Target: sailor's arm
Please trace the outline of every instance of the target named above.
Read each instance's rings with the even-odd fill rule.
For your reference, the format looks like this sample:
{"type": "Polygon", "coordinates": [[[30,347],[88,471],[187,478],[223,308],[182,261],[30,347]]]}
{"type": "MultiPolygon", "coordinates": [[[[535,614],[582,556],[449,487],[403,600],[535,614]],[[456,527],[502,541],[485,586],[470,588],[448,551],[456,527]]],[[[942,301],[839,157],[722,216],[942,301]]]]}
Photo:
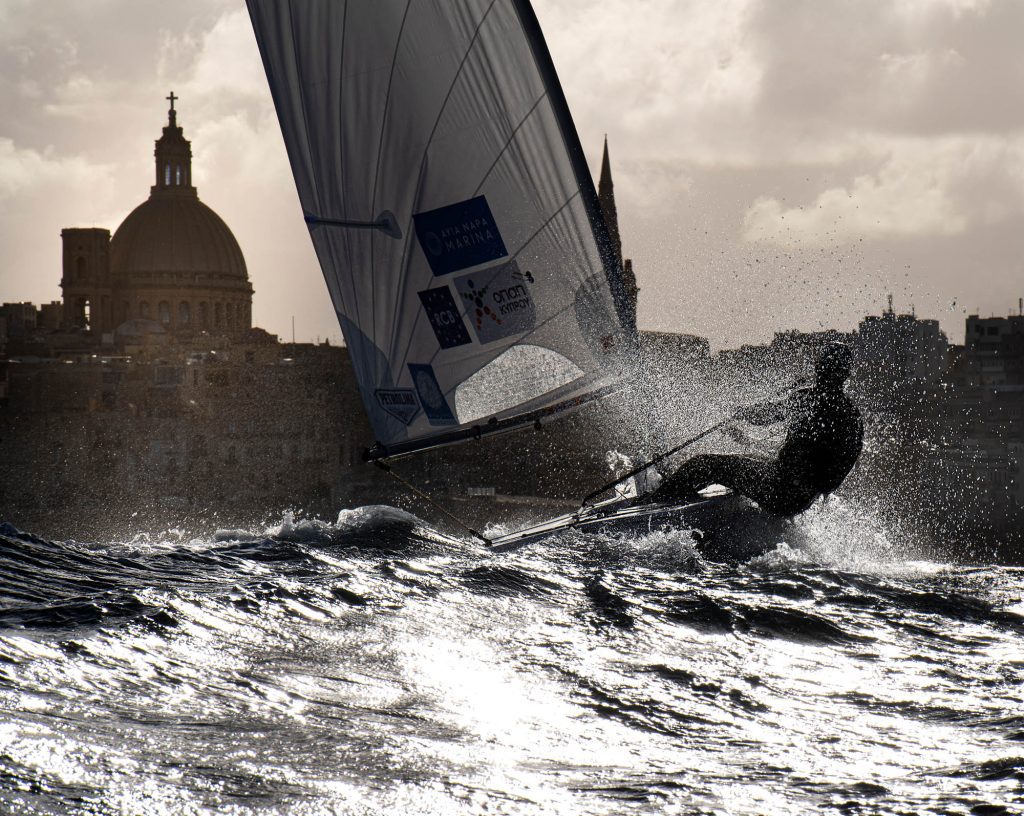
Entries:
{"type": "Polygon", "coordinates": [[[768,402],[739,407],[734,414],[734,418],[744,421],[750,424],[762,426],[769,425],[783,421],[788,416],[788,400],[779,402],[768,402]]]}

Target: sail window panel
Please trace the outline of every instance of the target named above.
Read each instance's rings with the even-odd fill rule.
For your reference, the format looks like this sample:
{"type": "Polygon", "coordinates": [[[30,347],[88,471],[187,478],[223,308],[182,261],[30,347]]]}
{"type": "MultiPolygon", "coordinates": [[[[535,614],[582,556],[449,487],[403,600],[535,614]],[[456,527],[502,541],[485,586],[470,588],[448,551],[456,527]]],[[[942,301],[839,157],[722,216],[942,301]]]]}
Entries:
{"type": "Polygon", "coordinates": [[[550,349],[532,345],[520,345],[510,348],[455,389],[455,410],[460,423],[467,424],[516,407],[575,382],[584,376],[584,372],[565,357],[550,349]]]}

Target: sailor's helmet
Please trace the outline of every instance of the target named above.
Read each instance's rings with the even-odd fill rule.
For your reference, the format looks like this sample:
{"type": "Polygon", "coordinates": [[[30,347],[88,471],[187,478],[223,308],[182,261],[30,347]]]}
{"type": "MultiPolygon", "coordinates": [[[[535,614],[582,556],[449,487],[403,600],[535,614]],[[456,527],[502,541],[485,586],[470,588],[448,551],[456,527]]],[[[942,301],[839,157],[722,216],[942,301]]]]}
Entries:
{"type": "Polygon", "coordinates": [[[852,354],[849,346],[841,342],[830,342],[824,346],[817,360],[815,368],[816,373],[819,377],[838,378],[845,380],[850,374],[852,363],[852,354]]]}

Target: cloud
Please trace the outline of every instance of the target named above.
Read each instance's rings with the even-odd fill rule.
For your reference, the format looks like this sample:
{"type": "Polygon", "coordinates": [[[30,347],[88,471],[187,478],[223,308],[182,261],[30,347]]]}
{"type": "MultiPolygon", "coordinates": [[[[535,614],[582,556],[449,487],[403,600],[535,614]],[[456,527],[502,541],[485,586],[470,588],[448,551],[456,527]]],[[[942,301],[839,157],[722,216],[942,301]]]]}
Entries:
{"type": "Polygon", "coordinates": [[[733,150],[736,129],[728,125],[746,117],[759,92],[760,69],[751,50],[746,27],[754,0],[658,0],[594,3],[587,0],[546,0],[535,5],[575,118],[590,150],[599,150],[598,134],[611,132],[612,145],[621,157],[642,161],[693,158],[733,150]],[[708,152],[708,144],[718,147],[708,152]]]}
{"type": "Polygon", "coordinates": [[[92,164],[80,156],[61,157],[49,152],[18,148],[11,139],[0,137],[0,201],[14,196],[27,189],[38,186],[60,184],[70,187],[82,187],[103,188],[111,170],[110,166],[92,164]]]}
{"type": "Polygon", "coordinates": [[[863,133],[941,138],[952,133],[1014,133],[1024,126],[1024,51],[1019,46],[1019,32],[1024,30],[1024,4],[1013,0],[795,0],[783,3],[766,0],[648,0],[644,1],[538,0],[537,9],[588,153],[599,156],[601,134],[608,132],[618,161],[655,161],[748,168],[785,163],[794,165],[841,164],[857,158],[863,133]]]}
{"type": "Polygon", "coordinates": [[[942,135],[953,130],[1011,132],[1024,125],[1024,53],[1019,47],[1019,32],[1024,30],[1024,4],[1010,0],[986,2],[923,2],[919,0],[834,0],[826,4],[811,0],[793,0],[787,3],[761,2],[751,17],[750,41],[764,73],[757,115],[777,127],[795,126],[825,139],[841,138],[847,132],[877,131],[895,134],[942,135]]]}
{"type": "Polygon", "coordinates": [[[1024,141],[991,137],[987,139],[952,137],[940,140],[911,139],[874,141],[873,151],[886,154],[875,173],[857,175],[847,185],[831,187],[821,192],[810,205],[787,207],[777,198],[761,196],[747,209],[743,221],[743,239],[784,245],[830,243],[893,237],[932,237],[960,235],[975,224],[1024,217],[1024,174],[1021,170],[1024,141]]]}

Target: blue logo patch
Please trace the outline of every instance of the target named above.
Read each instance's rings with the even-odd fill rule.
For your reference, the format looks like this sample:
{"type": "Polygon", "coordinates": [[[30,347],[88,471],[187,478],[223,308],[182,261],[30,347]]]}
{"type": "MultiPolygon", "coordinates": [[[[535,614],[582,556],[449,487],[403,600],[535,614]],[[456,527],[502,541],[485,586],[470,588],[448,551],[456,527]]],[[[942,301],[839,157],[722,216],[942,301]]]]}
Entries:
{"type": "Polygon", "coordinates": [[[413,219],[417,236],[434,276],[444,275],[492,261],[507,256],[507,251],[490,209],[484,196],[478,196],[472,199],[414,215],[413,219]]]}
{"type": "Polygon", "coordinates": [[[531,330],[536,325],[536,310],[531,291],[534,278],[530,272],[521,272],[515,260],[504,264],[477,272],[469,273],[455,280],[455,286],[466,308],[466,313],[481,345],[531,330]]]}
{"type": "Polygon", "coordinates": [[[431,425],[453,425],[458,424],[456,419],[447,402],[434,373],[431,365],[409,363],[408,367],[417,393],[425,413],[431,425]]]}
{"type": "Polygon", "coordinates": [[[454,298],[447,286],[423,290],[418,294],[441,348],[446,349],[472,343],[471,339],[460,314],[457,309],[454,298]]]}
{"type": "Polygon", "coordinates": [[[414,389],[404,388],[385,388],[374,391],[379,406],[387,413],[407,426],[420,411],[420,407],[414,389]]]}

